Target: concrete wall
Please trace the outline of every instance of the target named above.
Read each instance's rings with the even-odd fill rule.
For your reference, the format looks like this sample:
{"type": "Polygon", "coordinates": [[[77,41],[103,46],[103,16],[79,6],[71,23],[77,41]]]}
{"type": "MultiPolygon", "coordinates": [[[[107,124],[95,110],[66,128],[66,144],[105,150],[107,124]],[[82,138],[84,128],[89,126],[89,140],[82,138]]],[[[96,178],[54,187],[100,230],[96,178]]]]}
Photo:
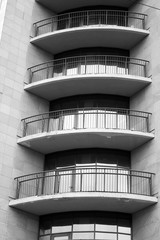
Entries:
{"type": "Polygon", "coordinates": [[[27,79],[27,68],[35,64],[43,62],[52,59],[53,56],[29,44],[32,27],[32,23],[43,18],[50,17],[52,13],[43,8],[33,0],[8,0],[0,45],[0,240],[29,240],[36,240],[38,231],[38,218],[34,216],[12,209],[8,207],[9,199],[15,196],[15,191],[13,181],[14,177],[42,170],[44,157],[43,155],[20,146],[16,144],[17,138],[17,130],[19,126],[21,118],[34,114],[36,114],[48,111],[48,102],[24,91],[24,83],[27,79]]]}
{"type": "MultiPolygon", "coordinates": [[[[43,155],[23,147],[17,145],[17,131],[21,118],[31,115],[41,113],[48,110],[48,102],[24,91],[23,88],[28,76],[26,69],[31,66],[52,59],[52,55],[41,50],[30,44],[29,41],[33,30],[31,26],[33,22],[55,14],[43,8],[33,0],[8,0],[4,24],[0,46],[0,143],[0,240],[37,240],[38,224],[38,217],[12,209],[8,207],[9,197],[14,197],[14,190],[13,178],[17,176],[42,170],[44,157],[43,155]]],[[[152,75],[153,83],[149,86],[135,95],[131,99],[131,108],[152,112],[153,114],[151,128],[155,128],[155,139],[132,152],[132,168],[135,169],[155,172],[153,193],[158,193],[160,189],[160,130],[160,126],[159,122],[160,116],[160,96],[159,92],[160,88],[160,30],[159,26],[160,18],[160,11],[136,4],[131,10],[148,14],[147,25],[150,29],[150,36],[145,39],[131,50],[131,56],[149,60],[148,75],[152,75]]],[[[160,203],[152,207],[148,208],[133,215],[133,239],[136,240],[159,240],[160,232],[160,203]]],[[[142,0],[141,3],[154,5],[160,8],[160,2],[157,0],[142,0]]]]}
{"type": "MultiPolygon", "coordinates": [[[[153,9],[143,5],[135,4],[131,9],[131,10],[144,13],[148,15],[146,23],[146,28],[150,30],[150,35],[131,50],[131,56],[149,60],[150,62],[148,66],[147,71],[148,76],[152,75],[152,84],[135,95],[131,97],[131,108],[150,112],[153,114],[152,117],[151,129],[155,129],[155,139],[140,147],[132,152],[132,168],[156,173],[153,183],[153,194],[159,197],[160,187],[160,132],[160,125],[159,121],[160,117],[160,29],[159,25],[160,19],[160,10],[153,9]]],[[[158,240],[160,237],[160,202],[154,206],[148,208],[137,213],[133,215],[133,240],[158,240]]],[[[141,0],[136,2],[139,3],[151,5],[160,8],[160,1],[156,0],[141,0]]]]}

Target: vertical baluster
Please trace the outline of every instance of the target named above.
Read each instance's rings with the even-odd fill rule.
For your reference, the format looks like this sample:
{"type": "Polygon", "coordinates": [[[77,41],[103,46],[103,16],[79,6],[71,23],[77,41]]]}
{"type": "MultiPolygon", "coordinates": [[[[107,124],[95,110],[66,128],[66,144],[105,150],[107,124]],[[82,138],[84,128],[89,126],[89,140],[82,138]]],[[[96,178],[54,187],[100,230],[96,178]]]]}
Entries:
{"type": "Polygon", "coordinates": [[[129,176],[130,186],[129,184],[130,188],[129,194],[130,193],[132,193],[132,170],[129,170],[129,176]]]}
{"type": "Polygon", "coordinates": [[[51,19],[51,32],[55,31],[54,30],[54,21],[55,23],[54,18],[53,16],[51,19]]]}
{"type": "Polygon", "coordinates": [[[152,176],[151,174],[149,178],[148,176],[149,186],[149,191],[148,195],[151,196],[153,196],[152,191],[152,176]]]}
{"type": "MultiPolygon", "coordinates": [[[[117,167],[116,171],[117,181],[117,193],[119,190],[119,175],[120,177],[119,172],[117,167]]],[[[115,173],[114,172],[114,174],[115,174],[115,173]]]]}
{"type": "Polygon", "coordinates": [[[33,81],[33,77],[34,75],[31,68],[29,70],[29,83],[32,83],[33,81]]]}
{"type": "MultiPolygon", "coordinates": [[[[82,178],[83,174],[82,173],[82,169],[80,169],[80,192],[82,192],[82,178]]],[[[86,185],[85,188],[86,190],[86,185]]]]}
{"type": "Polygon", "coordinates": [[[39,190],[39,177],[40,176],[36,175],[36,191],[35,195],[38,196],[39,190]]]}
{"type": "Polygon", "coordinates": [[[106,169],[104,167],[104,193],[105,191],[105,183],[106,173],[106,169]]]}
{"type": "MultiPolygon", "coordinates": [[[[142,29],[146,30],[145,29],[145,16],[144,14],[142,21],[141,19],[142,23],[142,29]]],[[[142,19],[142,16],[141,17],[142,19]]]]}
{"type": "Polygon", "coordinates": [[[27,127],[26,122],[27,121],[23,120],[21,122],[21,131],[22,137],[25,137],[26,135],[26,131],[27,127]]]}
{"type": "Polygon", "coordinates": [[[16,194],[16,199],[19,199],[20,195],[20,193],[21,181],[20,183],[17,177],[17,181],[16,194]]]}

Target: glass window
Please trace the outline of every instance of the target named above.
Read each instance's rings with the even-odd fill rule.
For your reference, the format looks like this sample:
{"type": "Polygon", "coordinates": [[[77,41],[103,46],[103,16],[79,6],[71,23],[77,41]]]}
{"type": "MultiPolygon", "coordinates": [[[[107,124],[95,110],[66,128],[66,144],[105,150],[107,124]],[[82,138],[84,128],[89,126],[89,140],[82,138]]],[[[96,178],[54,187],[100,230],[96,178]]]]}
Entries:
{"type": "Polygon", "coordinates": [[[118,232],[125,233],[126,233],[130,234],[131,232],[131,228],[129,227],[125,227],[119,226],[118,228],[118,232]]]}
{"type": "Polygon", "coordinates": [[[68,240],[70,238],[67,236],[57,236],[59,237],[54,237],[54,240],[68,240]]]}
{"type": "Polygon", "coordinates": [[[117,230],[117,226],[115,225],[108,225],[100,224],[96,224],[96,231],[107,232],[116,232],[117,230]]]}
{"type": "Polygon", "coordinates": [[[131,216],[128,214],[117,213],[111,212],[85,212],[78,212],[62,213],[52,214],[40,217],[40,236],[39,240],[67,240],[71,239],[78,240],[88,239],[96,240],[102,239],[111,240],[131,240],[131,216]]]}
{"type": "Polygon", "coordinates": [[[117,234],[111,233],[96,233],[95,236],[96,239],[100,239],[113,240],[117,240],[117,234]]]}
{"type": "Polygon", "coordinates": [[[131,240],[131,235],[119,234],[118,236],[118,240],[131,240]]]}
{"type": "Polygon", "coordinates": [[[84,240],[89,239],[94,239],[94,233],[92,232],[86,232],[84,233],[80,232],[78,233],[73,233],[73,239],[86,239],[84,240]]]}
{"type": "Polygon", "coordinates": [[[71,228],[73,228],[69,225],[70,226],[52,226],[52,233],[60,233],[67,232],[71,232],[71,228]]]}
{"type": "Polygon", "coordinates": [[[64,234],[64,236],[62,235],[60,236],[52,236],[52,240],[68,240],[69,238],[69,236],[65,236],[64,234]]]}
{"type": "Polygon", "coordinates": [[[73,227],[73,231],[94,231],[94,224],[74,224],[73,227]]]}

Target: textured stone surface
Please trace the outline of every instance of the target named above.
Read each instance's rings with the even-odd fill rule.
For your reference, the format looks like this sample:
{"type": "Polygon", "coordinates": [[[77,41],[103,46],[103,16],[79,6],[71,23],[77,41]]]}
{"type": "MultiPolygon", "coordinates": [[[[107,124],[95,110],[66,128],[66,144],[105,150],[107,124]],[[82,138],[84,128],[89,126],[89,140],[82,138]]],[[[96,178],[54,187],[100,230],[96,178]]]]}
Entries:
{"type": "Polygon", "coordinates": [[[17,134],[21,118],[31,115],[48,111],[48,102],[24,91],[24,83],[28,77],[27,68],[31,66],[51,59],[51,55],[40,50],[29,43],[32,30],[32,23],[43,18],[51,16],[50,12],[42,7],[33,0],[8,0],[1,39],[0,46],[0,239],[11,240],[37,240],[38,224],[38,217],[30,215],[8,207],[9,199],[15,196],[15,187],[13,183],[14,177],[33,172],[43,170],[43,155],[24,148],[17,145],[17,134]]]}
{"type": "MultiPolygon", "coordinates": [[[[2,35],[0,45],[0,240],[37,240],[38,226],[38,217],[13,209],[8,207],[9,199],[15,197],[15,188],[13,179],[17,176],[42,170],[44,157],[42,154],[32,151],[21,146],[17,145],[17,132],[21,118],[48,111],[48,102],[24,91],[23,88],[28,79],[27,67],[52,59],[52,55],[41,50],[29,43],[30,38],[33,32],[32,23],[47,17],[50,17],[53,13],[42,7],[33,0],[8,0],[2,35]]],[[[148,76],[152,75],[152,84],[147,87],[132,97],[130,107],[133,109],[152,112],[152,120],[151,129],[155,129],[155,139],[140,147],[132,152],[132,169],[155,172],[156,173],[153,183],[153,194],[159,197],[160,185],[160,125],[159,121],[160,117],[160,29],[159,25],[160,19],[160,11],[148,7],[143,5],[135,4],[130,10],[144,13],[148,15],[146,26],[150,31],[150,35],[131,50],[130,56],[149,60],[150,64],[146,67],[148,76]]],[[[159,240],[160,234],[160,202],[154,206],[148,208],[133,215],[133,240],[159,240]]],[[[160,0],[142,0],[137,2],[151,5],[160,8],[160,0]]]]}

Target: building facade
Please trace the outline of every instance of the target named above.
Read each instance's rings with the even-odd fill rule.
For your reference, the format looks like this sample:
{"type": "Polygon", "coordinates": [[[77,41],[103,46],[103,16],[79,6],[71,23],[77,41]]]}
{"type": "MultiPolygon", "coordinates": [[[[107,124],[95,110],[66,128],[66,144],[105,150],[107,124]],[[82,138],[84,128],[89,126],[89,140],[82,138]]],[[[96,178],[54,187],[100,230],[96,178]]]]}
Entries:
{"type": "Polygon", "coordinates": [[[0,214],[0,240],[67,240],[88,239],[133,240],[158,240],[160,236],[160,209],[158,200],[160,187],[160,162],[159,158],[160,128],[159,124],[160,106],[160,85],[159,81],[160,63],[159,59],[160,41],[159,23],[160,17],[160,4],[158,0],[75,0],[27,0],[1,0],[0,5],[1,32],[0,47],[0,96],[1,100],[0,111],[0,214]]]}

